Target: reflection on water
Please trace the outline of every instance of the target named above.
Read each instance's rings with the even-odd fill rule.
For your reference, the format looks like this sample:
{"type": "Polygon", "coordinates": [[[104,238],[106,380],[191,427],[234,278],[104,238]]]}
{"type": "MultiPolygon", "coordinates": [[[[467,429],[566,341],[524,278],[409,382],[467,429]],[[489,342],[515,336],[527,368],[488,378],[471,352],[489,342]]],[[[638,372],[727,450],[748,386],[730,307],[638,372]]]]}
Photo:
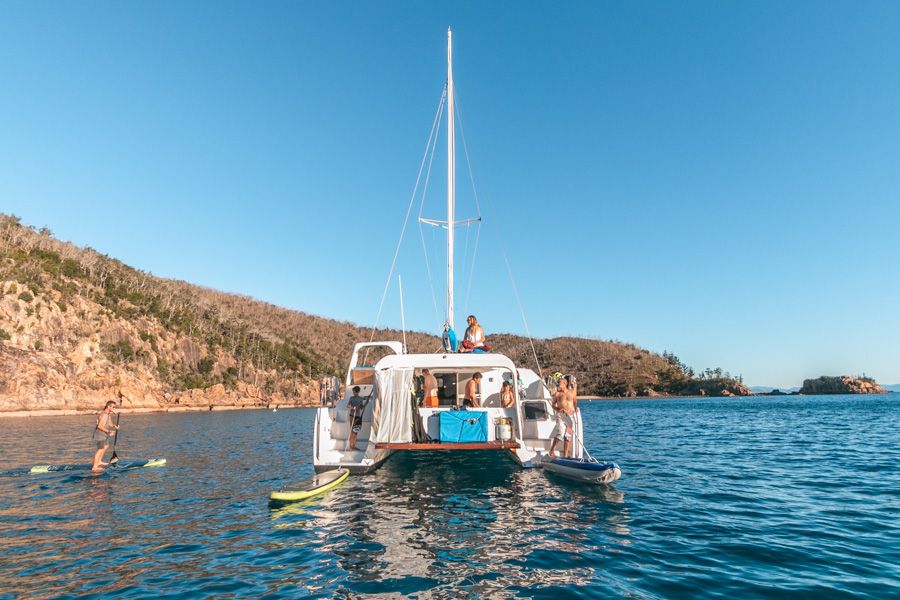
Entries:
{"type": "Polygon", "coordinates": [[[346,589],[361,593],[373,588],[407,594],[429,590],[497,596],[510,588],[553,585],[587,584],[603,564],[594,564],[583,554],[602,551],[603,546],[622,544],[629,534],[624,494],[609,486],[557,485],[537,470],[525,470],[494,453],[461,453],[397,454],[372,476],[350,478],[341,491],[271,511],[275,529],[294,529],[284,545],[321,544],[321,561],[333,561],[347,576],[346,589]]]}
{"type": "Polygon", "coordinates": [[[83,462],[91,458],[90,416],[3,420],[0,445],[0,543],[0,597],[146,598],[160,596],[276,598],[459,597],[765,597],[781,591],[798,596],[900,597],[900,509],[897,492],[900,487],[900,402],[885,397],[638,401],[585,403],[585,438],[593,454],[622,464],[624,477],[610,486],[590,486],[519,467],[499,453],[396,454],[375,474],[353,477],[320,497],[274,510],[268,508],[268,493],[311,476],[312,411],[293,410],[123,416],[122,459],[165,456],[167,467],[92,475],[84,472],[23,474],[29,465],[83,462]]]}

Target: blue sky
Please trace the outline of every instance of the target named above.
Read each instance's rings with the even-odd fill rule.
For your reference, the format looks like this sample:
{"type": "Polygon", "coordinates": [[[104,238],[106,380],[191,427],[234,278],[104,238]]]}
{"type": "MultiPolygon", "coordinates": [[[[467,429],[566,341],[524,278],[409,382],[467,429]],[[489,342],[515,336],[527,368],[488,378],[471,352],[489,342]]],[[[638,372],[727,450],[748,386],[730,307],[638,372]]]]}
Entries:
{"type": "MultiPolygon", "coordinates": [[[[149,272],[248,295],[298,310],[372,325],[445,77],[445,31],[452,25],[458,102],[483,219],[473,274],[469,277],[476,228],[457,230],[457,316],[475,311],[488,331],[525,332],[503,259],[508,256],[533,336],[579,335],[632,342],[658,352],[669,349],[695,368],[722,367],[752,384],[790,386],[821,374],[868,374],[885,383],[900,382],[900,242],[900,5],[889,2],[537,3],[299,2],[7,3],[0,26],[0,210],[149,272]]],[[[417,223],[409,224],[399,258],[408,328],[438,331],[417,223]]],[[[446,206],[443,130],[422,214],[441,219],[446,206]]],[[[441,314],[444,286],[442,238],[427,228],[424,233],[441,314]]],[[[458,218],[478,215],[459,139],[458,218]]],[[[386,301],[381,323],[400,326],[399,301],[395,281],[386,301]]]]}

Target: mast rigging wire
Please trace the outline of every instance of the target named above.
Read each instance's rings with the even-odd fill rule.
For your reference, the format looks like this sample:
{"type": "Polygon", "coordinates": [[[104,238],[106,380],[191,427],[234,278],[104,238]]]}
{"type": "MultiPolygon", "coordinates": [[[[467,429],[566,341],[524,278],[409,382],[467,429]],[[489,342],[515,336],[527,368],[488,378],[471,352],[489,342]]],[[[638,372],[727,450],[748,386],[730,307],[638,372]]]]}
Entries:
{"type": "Polygon", "coordinates": [[[541,366],[537,356],[533,340],[526,319],[524,310],[512,272],[510,264],[505,250],[501,241],[501,246],[504,259],[513,289],[516,300],[519,307],[522,318],[531,347],[534,359],[539,371],[539,375],[542,381],[543,377],[541,366]]]}
{"type": "MultiPolygon", "coordinates": [[[[437,306],[435,289],[431,272],[430,264],[422,223],[422,216],[426,194],[430,180],[430,175],[432,167],[438,136],[435,135],[431,144],[429,162],[426,173],[426,177],[421,196],[418,218],[420,237],[425,258],[425,264],[427,277],[431,294],[436,324],[439,326],[441,322],[440,314],[437,306]]],[[[445,83],[439,106],[437,120],[438,123],[442,116],[444,104],[447,94],[447,87],[445,83]]]]}
{"type": "Polygon", "coordinates": [[[395,249],[389,273],[386,281],[376,317],[375,323],[372,328],[370,342],[374,341],[374,337],[379,323],[385,301],[397,260],[402,242],[422,175],[426,160],[429,147],[439,122],[439,115],[443,102],[444,95],[442,94],[429,137],[420,165],[414,188],[412,193],[410,199],[397,245],[395,249]]]}
{"type": "MultiPolygon", "coordinates": [[[[475,243],[471,260],[466,290],[465,305],[468,309],[468,306],[472,284],[474,278],[475,262],[480,237],[481,221],[482,216],[478,194],[474,179],[474,174],[469,155],[464,131],[463,114],[457,98],[455,96],[454,103],[458,117],[457,118],[460,128],[460,134],[463,144],[464,153],[466,160],[467,168],[475,202],[478,226],[476,230],[476,234],[475,243]]],[[[468,247],[468,230],[467,228],[466,247],[466,254],[468,247]]]]}

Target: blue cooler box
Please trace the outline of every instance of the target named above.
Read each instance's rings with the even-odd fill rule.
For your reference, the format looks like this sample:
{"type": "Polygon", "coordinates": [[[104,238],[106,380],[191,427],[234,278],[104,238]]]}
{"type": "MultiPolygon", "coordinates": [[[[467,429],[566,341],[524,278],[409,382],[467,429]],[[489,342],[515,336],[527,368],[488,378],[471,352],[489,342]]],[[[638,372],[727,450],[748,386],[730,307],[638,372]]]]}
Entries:
{"type": "Polygon", "coordinates": [[[459,411],[452,410],[440,412],[440,441],[452,443],[475,442],[487,442],[487,413],[479,411],[459,411]]]}

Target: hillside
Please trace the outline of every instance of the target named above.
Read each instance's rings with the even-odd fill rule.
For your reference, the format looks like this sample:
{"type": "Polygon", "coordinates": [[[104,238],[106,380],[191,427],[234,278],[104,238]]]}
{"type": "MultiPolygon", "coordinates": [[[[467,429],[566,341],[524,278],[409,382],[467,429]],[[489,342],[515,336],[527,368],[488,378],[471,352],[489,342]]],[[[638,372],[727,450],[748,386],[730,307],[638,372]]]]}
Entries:
{"type": "MultiPolygon", "coordinates": [[[[56,240],[49,231],[23,226],[16,217],[0,216],[0,411],[94,409],[107,399],[120,397],[126,407],[156,409],[179,407],[306,405],[317,403],[317,379],[324,375],[343,375],[353,344],[370,338],[371,330],[356,325],[289,310],[243,296],[228,294],[144,273],[97,252],[56,240]]],[[[717,370],[693,378],[693,372],[672,355],[659,356],[630,344],[568,337],[534,341],[544,372],[551,368],[577,374],[584,394],[619,396],[674,394],[681,393],[723,395],[750,393],[738,381],[717,370]]],[[[529,341],[521,336],[488,333],[495,350],[509,355],[517,364],[535,368],[529,341]]],[[[433,352],[441,346],[436,335],[406,333],[410,352],[433,352]]],[[[379,330],[375,339],[400,339],[399,331],[379,330]]]]}

